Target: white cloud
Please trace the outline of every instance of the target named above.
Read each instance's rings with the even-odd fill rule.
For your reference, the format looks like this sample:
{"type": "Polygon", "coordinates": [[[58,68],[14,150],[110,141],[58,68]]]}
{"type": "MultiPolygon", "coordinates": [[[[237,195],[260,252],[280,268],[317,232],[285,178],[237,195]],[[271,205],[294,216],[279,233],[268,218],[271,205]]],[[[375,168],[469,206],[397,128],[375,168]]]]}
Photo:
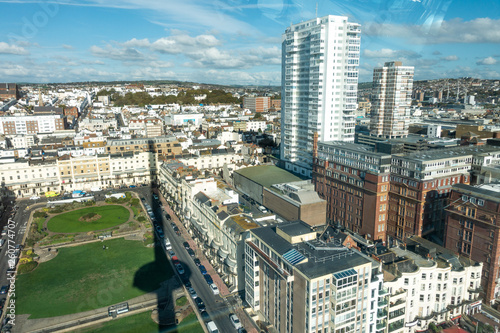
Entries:
{"type": "Polygon", "coordinates": [[[400,58],[409,59],[416,59],[421,57],[421,55],[413,51],[403,50],[394,50],[385,48],[378,50],[367,50],[369,49],[364,50],[363,55],[368,58],[385,58],[395,60],[402,59],[400,58]]]}
{"type": "Polygon", "coordinates": [[[28,51],[24,48],[20,46],[12,44],[9,44],[5,42],[0,42],[0,54],[6,54],[21,55],[28,54],[28,51]]]}
{"type": "Polygon", "coordinates": [[[469,21],[464,21],[458,18],[447,21],[442,21],[441,25],[434,25],[430,27],[426,25],[402,25],[396,24],[371,22],[364,25],[363,34],[371,36],[394,37],[409,39],[412,43],[425,44],[460,43],[500,43],[500,19],[497,20],[488,18],[479,18],[469,21]]]}
{"type": "Polygon", "coordinates": [[[62,47],[65,49],[67,49],[70,50],[75,48],[71,45],[66,44],[62,44],[62,47]]]}
{"type": "Polygon", "coordinates": [[[455,55],[451,55],[443,57],[442,57],[439,59],[446,61],[455,61],[459,60],[459,57],[455,55]]]}
{"type": "Polygon", "coordinates": [[[140,52],[134,48],[126,47],[120,48],[116,48],[108,44],[104,47],[92,46],[91,45],[90,50],[92,54],[98,57],[107,58],[115,60],[125,61],[138,60],[144,60],[145,58],[144,54],[140,52]]]}
{"type": "Polygon", "coordinates": [[[192,52],[196,51],[201,48],[208,48],[216,46],[221,44],[219,40],[215,36],[206,34],[200,35],[193,37],[189,36],[188,34],[173,30],[174,34],[168,37],[164,37],[157,40],[153,42],[150,46],[152,50],[157,51],[161,53],[176,54],[181,53],[192,52]]]}
{"type": "Polygon", "coordinates": [[[498,62],[497,61],[495,58],[491,57],[488,57],[483,59],[482,59],[476,62],[477,65],[494,65],[498,62]]]}

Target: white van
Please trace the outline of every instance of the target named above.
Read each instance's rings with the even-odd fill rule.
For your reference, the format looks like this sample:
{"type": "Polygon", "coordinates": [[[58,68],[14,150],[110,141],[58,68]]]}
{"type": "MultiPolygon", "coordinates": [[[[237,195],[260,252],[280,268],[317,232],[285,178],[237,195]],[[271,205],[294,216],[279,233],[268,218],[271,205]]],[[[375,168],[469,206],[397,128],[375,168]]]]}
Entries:
{"type": "Polygon", "coordinates": [[[211,321],[207,323],[207,329],[209,333],[218,333],[219,331],[216,325],[213,321],[211,321]]]}
{"type": "Polygon", "coordinates": [[[102,191],[101,187],[97,187],[99,186],[95,187],[91,187],[91,191],[93,192],[97,192],[102,191]]]}
{"type": "Polygon", "coordinates": [[[172,250],[172,248],[171,243],[169,239],[165,237],[164,241],[165,243],[165,248],[168,252],[168,250],[172,250]]]}
{"type": "Polygon", "coordinates": [[[264,206],[260,206],[258,207],[259,211],[261,211],[263,213],[267,213],[268,211],[264,206]]]}

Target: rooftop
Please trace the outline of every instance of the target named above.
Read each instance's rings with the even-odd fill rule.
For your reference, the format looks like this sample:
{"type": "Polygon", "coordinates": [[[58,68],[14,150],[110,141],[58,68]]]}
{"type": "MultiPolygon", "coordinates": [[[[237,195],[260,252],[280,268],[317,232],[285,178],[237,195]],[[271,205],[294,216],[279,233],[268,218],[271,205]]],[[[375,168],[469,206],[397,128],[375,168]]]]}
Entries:
{"type": "Polygon", "coordinates": [[[458,157],[483,153],[487,153],[496,151],[500,151],[500,147],[486,145],[480,146],[467,146],[461,147],[447,148],[432,150],[428,150],[402,155],[394,155],[394,157],[401,157],[405,159],[415,160],[423,162],[428,161],[444,159],[455,157],[458,157]]]}
{"type": "Polygon", "coordinates": [[[264,187],[270,187],[275,184],[298,181],[302,180],[301,179],[287,171],[272,165],[263,165],[261,166],[256,166],[240,169],[234,172],[255,182],[264,187]]]}
{"type": "Polygon", "coordinates": [[[276,233],[276,229],[286,230],[287,234],[298,235],[311,232],[310,227],[305,227],[298,221],[281,223],[278,227],[272,226],[257,228],[251,231],[257,237],[282,257],[288,252],[287,256],[293,255],[294,258],[298,256],[305,258],[294,264],[285,258],[284,260],[293,266],[303,274],[311,279],[339,272],[365,264],[372,262],[370,259],[353,249],[349,249],[338,242],[332,241],[324,241],[319,239],[292,244],[287,241],[276,233]]]}
{"type": "Polygon", "coordinates": [[[489,197],[489,199],[500,203],[500,182],[495,183],[483,184],[477,185],[457,184],[453,185],[453,189],[462,192],[467,192],[472,194],[477,193],[489,197]]]}

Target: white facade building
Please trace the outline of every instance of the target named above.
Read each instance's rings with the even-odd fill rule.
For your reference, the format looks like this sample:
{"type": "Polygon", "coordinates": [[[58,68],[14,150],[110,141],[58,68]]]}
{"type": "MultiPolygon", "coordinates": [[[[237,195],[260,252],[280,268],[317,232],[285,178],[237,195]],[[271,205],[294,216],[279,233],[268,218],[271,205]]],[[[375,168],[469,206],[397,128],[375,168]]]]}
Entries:
{"type": "Polygon", "coordinates": [[[426,330],[431,322],[438,324],[451,320],[456,320],[463,314],[474,314],[480,310],[481,304],[480,291],[482,264],[469,259],[461,257],[435,244],[417,237],[411,237],[408,242],[408,249],[391,248],[387,254],[390,258],[387,262],[383,254],[380,258],[384,264],[384,287],[390,293],[388,315],[386,322],[390,333],[415,332],[426,330]],[[420,255],[429,252],[425,257],[420,255]]]}
{"type": "Polygon", "coordinates": [[[375,68],[373,73],[374,97],[372,101],[371,120],[371,134],[380,137],[393,138],[408,137],[408,120],[410,117],[411,97],[413,85],[414,66],[403,66],[401,62],[395,62],[387,62],[383,67],[375,68]]]}
{"type": "Polygon", "coordinates": [[[360,24],[348,22],[348,17],[329,15],[289,26],[283,35],[282,50],[282,118],[281,134],[282,138],[281,159],[285,161],[286,169],[311,176],[313,141],[314,133],[318,132],[318,140],[322,142],[335,140],[354,142],[355,114],[357,107],[357,93],[360,40],[360,24]]]}

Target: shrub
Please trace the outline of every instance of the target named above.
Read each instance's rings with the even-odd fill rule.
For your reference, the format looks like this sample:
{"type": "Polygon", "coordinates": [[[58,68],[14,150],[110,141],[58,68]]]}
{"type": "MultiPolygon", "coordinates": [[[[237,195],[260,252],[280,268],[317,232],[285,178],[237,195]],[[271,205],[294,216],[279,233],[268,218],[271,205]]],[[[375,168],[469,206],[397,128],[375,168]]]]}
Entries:
{"type": "Polygon", "coordinates": [[[46,213],[42,211],[38,211],[34,213],[33,216],[35,218],[44,218],[46,217],[46,213]]]}
{"type": "Polygon", "coordinates": [[[38,263],[34,261],[31,261],[24,264],[20,264],[18,270],[18,274],[23,274],[28,273],[32,271],[37,267],[38,263]]]}

